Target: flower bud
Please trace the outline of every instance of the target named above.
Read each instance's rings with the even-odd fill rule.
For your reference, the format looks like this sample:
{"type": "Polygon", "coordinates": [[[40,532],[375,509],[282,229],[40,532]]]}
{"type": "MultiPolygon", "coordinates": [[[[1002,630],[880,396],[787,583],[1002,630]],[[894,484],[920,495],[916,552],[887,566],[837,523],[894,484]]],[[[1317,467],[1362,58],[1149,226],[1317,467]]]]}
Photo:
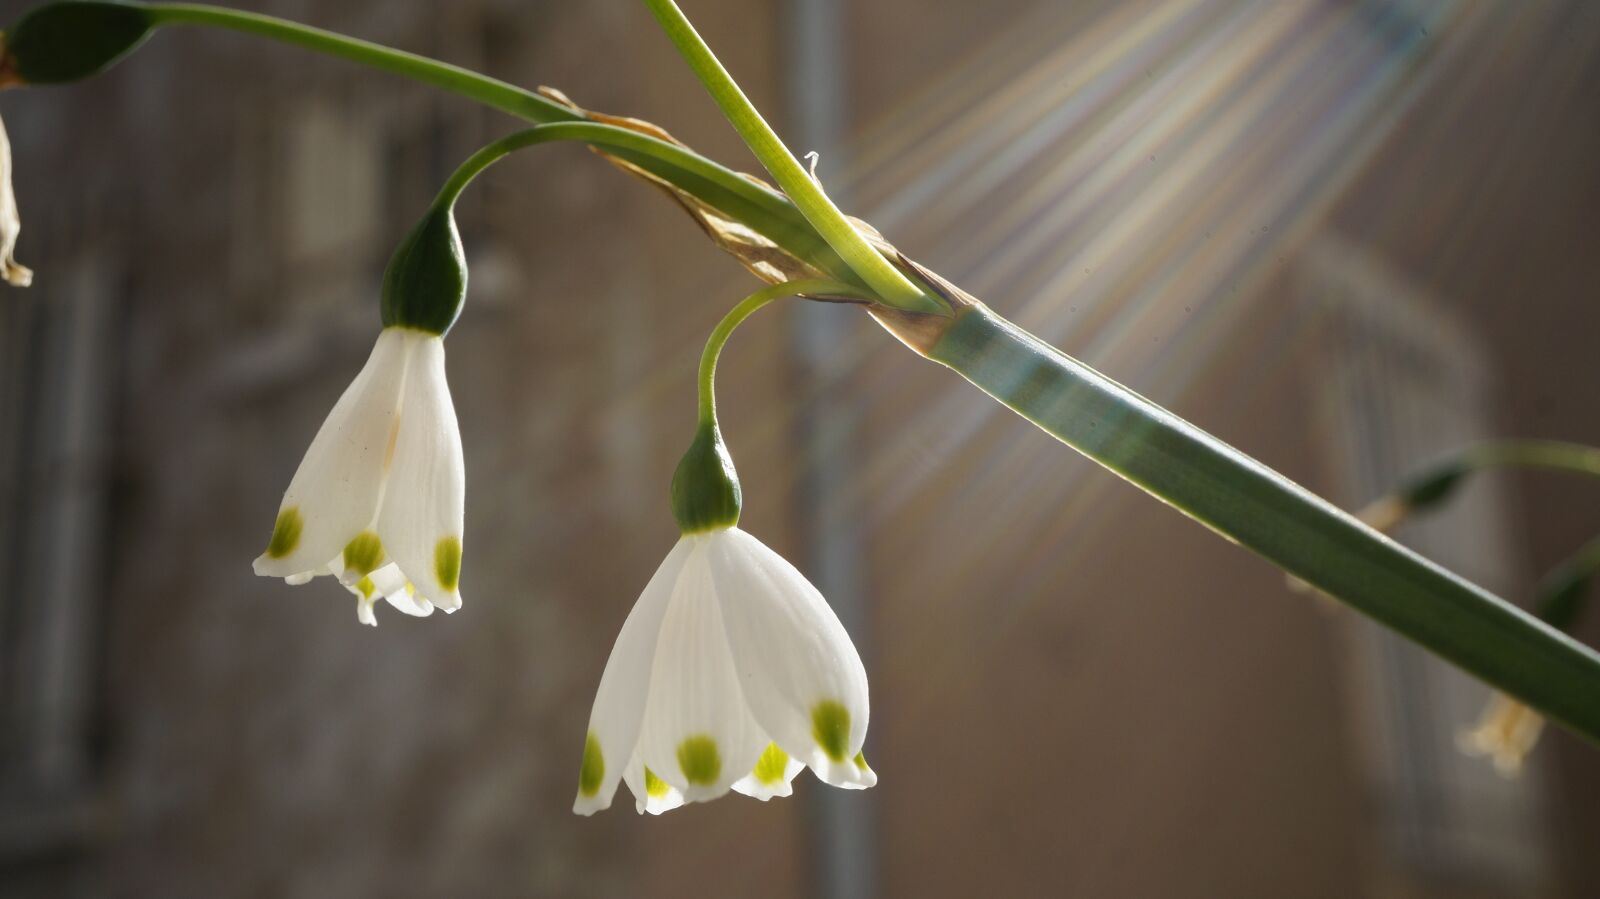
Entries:
{"type": "Polygon", "coordinates": [[[27,84],[51,84],[73,82],[95,75],[114,64],[144,41],[153,29],[149,11],[135,4],[97,0],[63,0],[42,5],[28,12],[4,33],[4,61],[0,65],[0,81],[11,79],[27,84]]]}
{"type": "Polygon", "coordinates": [[[384,275],[382,294],[382,321],[385,326],[407,327],[442,336],[451,328],[460,313],[466,292],[468,274],[461,240],[450,208],[437,206],[431,209],[403,241],[393,256],[384,275]]]}

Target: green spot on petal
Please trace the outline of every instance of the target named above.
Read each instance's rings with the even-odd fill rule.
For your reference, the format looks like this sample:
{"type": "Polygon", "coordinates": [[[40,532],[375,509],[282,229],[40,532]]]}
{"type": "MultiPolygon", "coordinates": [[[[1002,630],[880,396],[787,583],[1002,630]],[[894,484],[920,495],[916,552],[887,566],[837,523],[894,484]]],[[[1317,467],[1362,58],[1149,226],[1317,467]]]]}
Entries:
{"type": "Polygon", "coordinates": [[[380,538],[373,532],[369,530],[362,532],[349,542],[343,551],[343,562],[346,570],[356,572],[364,576],[378,568],[384,559],[384,551],[380,538]]]}
{"type": "Polygon", "coordinates": [[[587,735],[580,772],[579,789],[581,795],[591,797],[597,794],[601,786],[605,772],[604,758],[597,736],[591,732],[587,735]]]}
{"type": "Polygon", "coordinates": [[[668,793],[670,788],[668,784],[655,775],[653,771],[646,767],[644,772],[645,778],[645,791],[649,797],[659,799],[665,797],[668,793]]]}
{"type": "Polygon", "coordinates": [[[834,762],[841,763],[846,760],[850,731],[850,712],[840,703],[829,699],[817,704],[812,710],[813,736],[826,755],[834,762]]]}
{"type": "Polygon", "coordinates": [[[677,755],[681,770],[687,782],[692,785],[708,786],[714,784],[720,774],[721,764],[720,754],[715,739],[706,735],[696,735],[685,739],[678,748],[677,755]]]}
{"type": "Polygon", "coordinates": [[[281,559],[292,553],[297,546],[303,529],[303,519],[295,505],[281,509],[276,521],[266,553],[270,558],[281,559]]]}
{"type": "Polygon", "coordinates": [[[363,598],[371,599],[375,590],[375,585],[370,576],[365,576],[356,583],[355,587],[361,594],[363,598]]]}
{"type": "Polygon", "coordinates": [[[789,755],[774,742],[769,744],[758,761],[752,772],[757,781],[768,786],[772,786],[782,783],[789,759],[789,755]]]}
{"type": "Polygon", "coordinates": [[[458,586],[462,553],[462,545],[460,539],[452,536],[440,539],[436,545],[435,556],[435,574],[440,585],[447,591],[454,591],[458,586]]]}
{"type": "Polygon", "coordinates": [[[864,756],[864,752],[858,752],[853,760],[858,769],[862,771],[866,771],[869,770],[869,766],[864,756]]]}

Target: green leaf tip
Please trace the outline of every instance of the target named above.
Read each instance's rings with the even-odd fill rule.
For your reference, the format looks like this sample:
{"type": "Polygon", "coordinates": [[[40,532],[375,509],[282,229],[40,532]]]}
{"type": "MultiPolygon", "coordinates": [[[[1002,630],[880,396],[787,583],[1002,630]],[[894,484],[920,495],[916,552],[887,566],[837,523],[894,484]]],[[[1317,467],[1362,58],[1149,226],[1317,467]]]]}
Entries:
{"type": "Polygon", "coordinates": [[[75,82],[98,74],[109,68],[144,42],[153,30],[153,20],[148,10],[139,5],[105,0],[62,0],[37,7],[22,16],[4,35],[4,75],[11,76],[25,84],[55,84],[75,82]]]}
{"type": "Polygon", "coordinates": [[[701,422],[691,445],[678,464],[671,483],[671,501],[673,513],[682,533],[691,534],[732,527],[737,524],[742,506],[742,492],[734,465],[715,422],[701,422]]]}
{"type": "Polygon", "coordinates": [[[391,259],[383,279],[382,302],[382,321],[385,326],[407,327],[442,336],[450,329],[459,315],[465,298],[468,274],[463,248],[452,211],[449,207],[434,206],[403,240],[391,259]]]}

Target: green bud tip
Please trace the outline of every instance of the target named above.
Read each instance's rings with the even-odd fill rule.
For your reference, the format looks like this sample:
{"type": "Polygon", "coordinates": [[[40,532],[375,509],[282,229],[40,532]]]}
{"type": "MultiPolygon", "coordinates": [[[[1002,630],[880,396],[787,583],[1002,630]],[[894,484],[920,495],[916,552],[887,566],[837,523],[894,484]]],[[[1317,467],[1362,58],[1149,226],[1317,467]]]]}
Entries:
{"type": "Polygon", "coordinates": [[[0,61],[0,87],[7,82],[27,84],[54,84],[74,82],[100,73],[137,48],[151,33],[153,24],[149,11],[136,4],[98,0],[64,0],[42,5],[28,12],[3,34],[4,51],[0,61]]]}
{"type": "Polygon", "coordinates": [[[1464,463],[1456,461],[1428,471],[1404,485],[1400,492],[1401,498],[1411,510],[1423,509],[1441,502],[1452,494],[1462,481],[1468,470],[1464,463]]]}
{"type": "Polygon", "coordinates": [[[408,327],[443,336],[459,316],[465,298],[468,273],[462,245],[451,208],[447,206],[434,206],[401,243],[391,259],[383,279],[382,320],[385,326],[408,327]]]}
{"type": "Polygon", "coordinates": [[[691,534],[732,527],[737,524],[742,504],[742,494],[735,467],[715,422],[701,422],[691,445],[678,464],[671,483],[671,501],[673,513],[682,533],[691,534]]]}

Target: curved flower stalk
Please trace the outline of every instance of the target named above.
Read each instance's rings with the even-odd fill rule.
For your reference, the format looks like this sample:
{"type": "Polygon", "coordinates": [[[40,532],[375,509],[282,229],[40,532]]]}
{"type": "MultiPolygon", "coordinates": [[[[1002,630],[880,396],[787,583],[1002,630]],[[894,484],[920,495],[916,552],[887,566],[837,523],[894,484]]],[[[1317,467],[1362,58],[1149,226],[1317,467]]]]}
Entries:
{"type": "Polygon", "coordinates": [[[303,583],[318,575],[332,574],[358,594],[358,617],[373,625],[372,601],[379,595],[408,614],[427,615],[436,607],[452,612],[462,604],[459,589],[464,508],[464,466],[460,436],[446,380],[442,337],[404,326],[384,328],[367,362],[318,431],[284,497],[267,550],[253,564],[257,574],[303,583]]]}
{"type": "Polygon", "coordinates": [[[873,786],[877,781],[862,752],[870,714],[865,669],[843,625],[818,591],[790,563],[737,526],[742,491],[717,425],[711,387],[717,354],[734,327],[757,308],[781,296],[802,293],[823,295],[849,290],[827,282],[792,282],[758,292],[735,308],[711,336],[701,363],[701,424],[672,481],[673,507],[682,535],[645,588],[623,626],[600,681],[585,742],[574,811],[585,816],[609,807],[619,782],[626,783],[640,812],[659,814],[689,802],[710,801],[732,790],[763,800],[791,794],[793,778],[805,767],[826,783],[854,790],[873,786]]]}
{"type": "Polygon", "coordinates": [[[31,270],[17,262],[14,256],[15,245],[19,236],[21,225],[13,188],[12,157],[9,139],[2,119],[0,119],[0,277],[13,286],[28,287],[33,279],[31,270]]]}

